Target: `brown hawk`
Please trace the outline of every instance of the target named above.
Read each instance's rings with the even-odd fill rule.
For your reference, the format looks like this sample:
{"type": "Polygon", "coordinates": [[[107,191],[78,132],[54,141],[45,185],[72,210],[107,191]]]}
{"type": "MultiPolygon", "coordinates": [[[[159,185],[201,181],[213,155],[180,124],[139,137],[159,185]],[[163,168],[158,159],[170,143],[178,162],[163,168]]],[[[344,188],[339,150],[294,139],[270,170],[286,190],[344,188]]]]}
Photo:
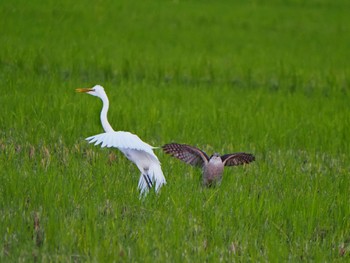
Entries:
{"type": "Polygon", "coordinates": [[[225,154],[221,156],[217,153],[215,153],[209,157],[205,152],[195,147],[186,144],[170,143],[162,146],[164,152],[172,156],[181,160],[190,165],[202,168],[202,177],[203,185],[207,186],[211,186],[215,184],[219,184],[222,179],[222,174],[225,166],[236,166],[249,163],[254,161],[255,159],[254,155],[247,153],[242,153],[244,152],[225,154]]]}

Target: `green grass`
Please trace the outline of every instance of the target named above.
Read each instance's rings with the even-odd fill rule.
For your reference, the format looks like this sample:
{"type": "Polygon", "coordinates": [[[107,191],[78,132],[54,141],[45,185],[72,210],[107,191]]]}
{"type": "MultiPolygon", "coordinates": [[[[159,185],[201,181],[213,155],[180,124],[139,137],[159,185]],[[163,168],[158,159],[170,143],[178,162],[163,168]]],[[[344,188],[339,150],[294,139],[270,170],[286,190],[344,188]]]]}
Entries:
{"type": "Polygon", "coordinates": [[[217,1],[111,1],[86,3],[82,1],[47,1],[1,1],[0,8],[0,90],[0,262],[203,262],[292,261],[321,262],[348,261],[350,250],[349,160],[350,148],[350,83],[348,2],[317,0],[307,1],[217,1]],[[119,151],[90,146],[83,139],[103,131],[98,117],[102,102],[90,96],[75,93],[75,88],[91,86],[98,83],[105,87],[111,102],[109,121],[115,129],[134,132],[147,142],[156,146],[174,141],[198,146],[210,154],[243,151],[254,153],[257,161],[245,167],[226,168],[221,186],[213,189],[203,189],[200,184],[201,172],[156,150],[168,182],[159,195],[151,193],[143,200],[139,199],[137,188],[139,172],[119,151]]]}

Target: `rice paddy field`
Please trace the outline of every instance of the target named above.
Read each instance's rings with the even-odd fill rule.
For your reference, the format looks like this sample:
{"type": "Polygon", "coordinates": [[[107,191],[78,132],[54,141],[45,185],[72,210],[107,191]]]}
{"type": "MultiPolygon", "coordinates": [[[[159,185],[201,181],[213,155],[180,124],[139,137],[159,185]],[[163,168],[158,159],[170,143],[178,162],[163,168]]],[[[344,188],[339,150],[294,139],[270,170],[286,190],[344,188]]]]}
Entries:
{"type": "Polygon", "coordinates": [[[350,47],[349,1],[345,0],[187,1],[63,1],[13,0],[0,3],[0,262],[348,262],[350,258],[350,163],[350,47]],[[91,87],[96,84],[103,85],[110,99],[109,121],[115,129],[133,132],[150,145],[159,146],[171,142],[185,143],[199,147],[208,153],[248,152],[255,155],[256,161],[248,165],[236,167],[226,167],[221,186],[207,189],[200,186],[201,171],[166,155],[159,149],[154,150],[162,164],[167,183],[157,195],[153,191],[140,200],[137,185],[140,171],[117,150],[96,147],[87,143],[84,138],[103,132],[99,117],[102,104],[98,98],[74,92],[76,88],[91,87]]]}

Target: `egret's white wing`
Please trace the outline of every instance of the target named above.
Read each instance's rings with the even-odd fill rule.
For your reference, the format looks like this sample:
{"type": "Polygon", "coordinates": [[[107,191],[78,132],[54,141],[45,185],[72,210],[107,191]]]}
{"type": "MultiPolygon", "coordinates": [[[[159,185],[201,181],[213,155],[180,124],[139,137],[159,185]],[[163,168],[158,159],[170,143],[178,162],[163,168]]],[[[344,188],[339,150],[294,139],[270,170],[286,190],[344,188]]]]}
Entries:
{"type": "Polygon", "coordinates": [[[101,144],[101,147],[113,147],[117,148],[131,161],[136,164],[139,169],[141,173],[138,186],[142,195],[147,194],[149,188],[155,185],[156,192],[158,192],[160,187],[164,184],[166,184],[165,178],[161,169],[160,163],[156,155],[154,154],[153,149],[156,148],[144,142],[136,135],[129,132],[121,131],[114,131],[110,132],[103,133],[86,138],[89,143],[94,143],[95,146],[101,144]],[[148,181],[147,183],[146,178],[148,181]]]}
{"type": "Polygon", "coordinates": [[[95,146],[101,144],[101,147],[109,147],[107,148],[113,147],[121,149],[132,149],[142,151],[144,151],[158,159],[153,152],[153,148],[156,148],[144,142],[136,135],[129,132],[121,131],[115,131],[103,133],[86,138],[89,143],[94,143],[95,146]]]}

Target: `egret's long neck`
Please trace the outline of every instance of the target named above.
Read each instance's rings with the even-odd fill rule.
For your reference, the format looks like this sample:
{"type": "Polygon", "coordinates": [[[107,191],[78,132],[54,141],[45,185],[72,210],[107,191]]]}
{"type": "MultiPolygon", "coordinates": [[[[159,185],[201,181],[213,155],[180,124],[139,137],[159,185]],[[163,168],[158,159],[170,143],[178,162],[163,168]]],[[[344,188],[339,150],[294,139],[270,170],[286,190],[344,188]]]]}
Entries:
{"type": "Polygon", "coordinates": [[[115,130],[113,129],[108,121],[107,117],[107,113],[109,108],[109,101],[107,96],[103,96],[102,98],[101,96],[102,103],[103,101],[103,106],[101,112],[100,117],[102,125],[106,133],[107,132],[111,132],[115,130]]]}

